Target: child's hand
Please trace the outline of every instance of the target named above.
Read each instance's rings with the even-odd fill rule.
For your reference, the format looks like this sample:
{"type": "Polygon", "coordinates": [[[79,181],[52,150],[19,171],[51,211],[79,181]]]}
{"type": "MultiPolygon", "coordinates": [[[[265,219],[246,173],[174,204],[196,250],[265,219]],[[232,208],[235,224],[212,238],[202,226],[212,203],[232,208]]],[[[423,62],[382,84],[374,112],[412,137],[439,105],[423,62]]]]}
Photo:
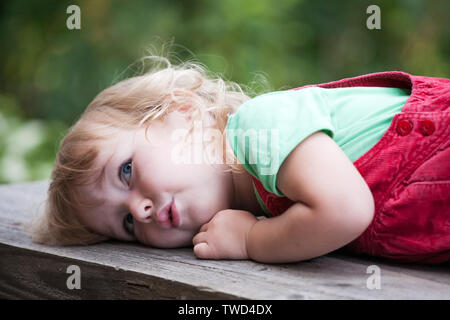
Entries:
{"type": "Polygon", "coordinates": [[[240,210],[227,209],[218,212],[212,219],[201,227],[199,233],[193,238],[194,252],[197,257],[203,259],[248,259],[247,248],[247,236],[250,230],[257,221],[257,218],[247,211],[240,210]]]}

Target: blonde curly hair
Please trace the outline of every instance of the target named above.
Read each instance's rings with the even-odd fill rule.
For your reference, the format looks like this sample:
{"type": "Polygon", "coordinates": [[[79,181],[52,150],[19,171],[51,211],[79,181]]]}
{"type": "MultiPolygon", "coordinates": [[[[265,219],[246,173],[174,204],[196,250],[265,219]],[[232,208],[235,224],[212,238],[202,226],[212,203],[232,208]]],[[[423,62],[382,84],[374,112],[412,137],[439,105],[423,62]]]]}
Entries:
{"type": "MultiPolygon", "coordinates": [[[[92,205],[77,191],[78,187],[97,182],[101,174],[95,163],[102,142],[114,135],[117,130],[148,126],[157,119],[163,119],[171,110],[187,106],[193,107],[198,118],[202,119],[205,114],[211,115],[216,123],[217,129],[224,133],[229,113],[233,114],[242,103],[250,98],[239,85],[208,72],[202,64],[189,61],[174,66],[167,58],[160,56],[149,56],[144,59],[155,62],[153,68],[144,74],[121,81],[99,93],[89,105],[79,119],[69,130],[67,134],[61,142],[52,173],[44,211],[30,223],[28,230],[33,242],[52,245],[85,245],[103,241],[108,239],[91,231],[80,222],[76,211],[92,205]]],[[[243,172],[243,167],[237,161],[227,162],[227,167],[233,172],[243,172]]]]}

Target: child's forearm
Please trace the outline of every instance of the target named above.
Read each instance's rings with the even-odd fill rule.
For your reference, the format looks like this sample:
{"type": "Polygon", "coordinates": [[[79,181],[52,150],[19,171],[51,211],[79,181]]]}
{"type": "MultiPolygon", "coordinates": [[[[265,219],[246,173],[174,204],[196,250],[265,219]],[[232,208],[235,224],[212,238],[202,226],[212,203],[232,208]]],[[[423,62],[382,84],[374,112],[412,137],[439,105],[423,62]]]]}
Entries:
{"type": "Polygon", "coordinates": [[[261,262],[275,263],[299,261],[313,258],[327,253],[337,249],[347,244],[357,237],[365,229],[360,227],[352,225],[346,217],[346,213],[338,214],[329,214],[316,208],[311,208],[301,203],[296,203],[281,215],[273,218],[259,220],[252,228],[249,232],[247,240],[247,251],[250,259],[261,262]]]}

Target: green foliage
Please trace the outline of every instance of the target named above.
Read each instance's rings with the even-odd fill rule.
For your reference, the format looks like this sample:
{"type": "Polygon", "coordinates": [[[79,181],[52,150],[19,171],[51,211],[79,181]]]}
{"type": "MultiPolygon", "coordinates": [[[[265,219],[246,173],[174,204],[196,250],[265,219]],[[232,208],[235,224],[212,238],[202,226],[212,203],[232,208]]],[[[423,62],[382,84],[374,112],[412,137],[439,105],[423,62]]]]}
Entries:
{"type": "Polygon", "coordinates": [[[0,104],[2,108],[0,115],[0,183],[5,183],[35,180],[48,179],[50,175],[54,156],[57,150],[57,145],[58,137],[67,130],[67,126],[60,121],[52,120],[46,121],[38,119],[32,119],[24,120],[21,116],[21,111],[18,105],[14,99],[6,96],[0,95],[0,104]]]}
{"type": "Polygon", "coordinates": [[[390,70],[401,70],[409,73],[440,77],[450,77],[450,30],[448,22],[450,2],[446,0],[397,0],[393,1],[345,0],[336,1],[326,0],[230,0],[218,1],[196,0],[187,1],[165,0],[110,1],[106,0],[62,1],[55,0],[35,1],[15,1],[3,1],[0,5],[0,40],[2,44],[0,71],[0,182],[4,183],[48,178],[59,141],[66,130],[79,116],[97,93],[114,82],[139,71],[138,65],[129,66],[146,54],[146,48],[170,41],[176,44],[172,49],[181,60],[193,58],[190,51],[211,70],[239,83],[248,85],[257,91],[262,89],[258,84],[258,74],[266,75],[272,90],[279,90],[311,83],[325,82],[366,73],[390,70]],[[381,30],[368,30],[366,26],[366,8],[374,3],[381,8],[381,30]],[[76,3],[81,9],[81,30],[68,30],[66,7],[76,3]]]}

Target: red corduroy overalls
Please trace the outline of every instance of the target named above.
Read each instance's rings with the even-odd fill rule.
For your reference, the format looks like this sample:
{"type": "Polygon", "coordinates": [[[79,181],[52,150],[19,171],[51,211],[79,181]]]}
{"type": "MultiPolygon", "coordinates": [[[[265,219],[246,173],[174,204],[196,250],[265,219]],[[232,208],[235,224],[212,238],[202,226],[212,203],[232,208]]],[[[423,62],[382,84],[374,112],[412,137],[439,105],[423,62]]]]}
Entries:
{"type": "MultiPolygon", "coordinates": [[[[329,88],[364,86],[393,87],[411,89],[411,95],[400,112],[394,116],[389,128],[378,142],[367,152],[353,163],[371,189],[375,202],[375,214],[372,222],[363,234],[344,248],[353,252],[386,258],[403,262],[440,263],[450,260],[450,79],[436,78],[410,75],[403,72],[392,71],[365,75],[317,85],[303,86],[292,91],[314,86],[329,88]]],[[[273,216],[280,215],[294,203],[286,197],[280,197],[266,191],[260,181],[253,177],[256,189],[262,200],[273,216]]]]}

